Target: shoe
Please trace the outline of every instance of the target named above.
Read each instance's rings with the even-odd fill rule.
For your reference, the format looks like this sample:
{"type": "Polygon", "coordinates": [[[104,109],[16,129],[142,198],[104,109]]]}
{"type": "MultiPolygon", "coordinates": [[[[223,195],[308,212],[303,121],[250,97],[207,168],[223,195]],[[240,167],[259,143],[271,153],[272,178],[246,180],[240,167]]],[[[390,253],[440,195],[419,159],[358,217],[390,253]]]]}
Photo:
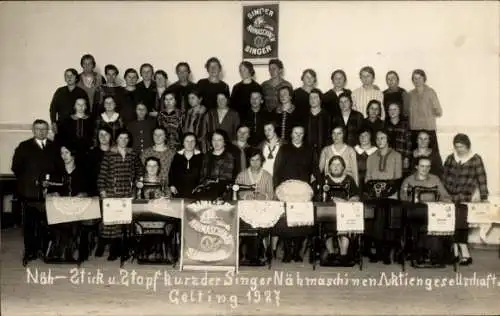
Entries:
{"type": "Polygon", "coordinates": [[[118,258],[118,256],[114,255],[110,255],[107,257],[107,261],[116,261],[118,258]]]}
{"type": "Polygon", "coordinates": [[[465,257],[461,258],[461,259],[459,263],[462,266],[467,266],[472,264],[473,262],[473,261],[472,257],[465,257]]]}
{"type": "Polygon", "coordinates": [[[294,262],[303,262],[303,260],[302,256],[301,256],[297,254],[297,255],[294,256],[293,259],[294,262]]]}
{"type": "Polygon", "coordinates": [[[351,257],[347,255],[342,255],[344,256],[340,256],[340,262],[341,266],[346,267],[351,267],[355,266],[356,263],[355,262],[351,257]]]}
{"type": "Polygon", "coordinates": [[[102,242],[100,240],[95,251],[94,256],[97,257],[102,257],[104,253],[105,248],[105,244],[102,242]]]}

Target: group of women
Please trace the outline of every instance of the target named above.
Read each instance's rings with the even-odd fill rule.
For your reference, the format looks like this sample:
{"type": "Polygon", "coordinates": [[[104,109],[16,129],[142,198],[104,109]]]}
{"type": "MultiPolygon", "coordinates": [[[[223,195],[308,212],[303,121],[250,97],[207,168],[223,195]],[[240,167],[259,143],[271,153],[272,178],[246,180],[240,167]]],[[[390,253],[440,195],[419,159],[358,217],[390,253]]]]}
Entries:
{"type": "MultiPolygon", "coordinates": [[[[426,84],[427,78],[423,70],[417,69],[410,75],[415,88],[408,92],[399,86],[399,75],[393,70],[386,74],[387,89],[382,91],[374,83],[375,73],[372,67],[363,67],[359,73],[362,85],[353,91],[346,88],[347,78],[343,70],[336,70],[331,74],[332,88],[325,93],[316,88],[317,76],[314,70],[306,69],[301,76],[302,86],[295,89],[283,77],[284,64],[276,58],[269,62],[270,79],[260,84],[254,80],[255,70],[251,62],[243,61],[239,66],[241,80],[231,89],[221,78],[222,64],[216,57],[208,59],[205,66],[209,76],[194,83],[190,81],[191,71],[189,64],[183,61],[176,66],[177,81],[169,86],[167,73],[144,63],[138,72],[131,68],[124,72],[125,86],[117,84],[118,69],[113,65],[106,65],[104,77],[95,71],[96,61],[92,55],[84,55],[81,59],[82,73],[70,68],[65,71],[66,86],[59,88],[54,95],[50,108],[51,125],[60,148],[67,178],[72,178],[69,195],[83,194],[104,197],[137,197],[137,192],[141,192],[141,198],[175,197],[184,198],[217,198],[232,183],[255,186],[254,198],[271,200],[276,198],[275,189],[286,180],[301,180],[316,189],[324,184],[334,185],[343,184],[349,188],[347,196],[332,196],[328,199],[355,200],[362,198],[369,180],[402,180],[406,177],[417,176],[419,163],[425,158],[430,162],[430,172],[437,177],[454,203],[469,202],[477,190],[484,202],[488,197],[485,169],[480,156],[472,153],[470,139],[461,133],[454,140],[455,152],[449,155],[443,165],[436,138],[436,118],[443,114],[436,92],[426,84]],[[145,190],[150,183],[159,183],[161,188],[152,192],[145,190]],[[209,191],[203,189],[215,182],[225,184],[209,191]]],[[[114,226],[103,226],[100,230],[96,256],[102,256],[106,245],[111,243],[109,260],[115,260],[120,252],[121,228],[114,226]]],[[[283,261],[302,261],[300,240],[281,236],[285,244],[283,261]]],[[[465,233],[458,239],[464,265],[471,262],[465,233]]],[[[391,263],[387,252],[378,249],[373,259],[391,263]]],[[[341,256],[346,254],[345,244],[340,242],[341,256]]],[[[277,250],[278,238],[273,238],[272,249],[277,250]]],[[[334,252],[327,242],[328,253],[334,252]]],[[[281,237],[278,229],[274,235],[281,237]]]]}

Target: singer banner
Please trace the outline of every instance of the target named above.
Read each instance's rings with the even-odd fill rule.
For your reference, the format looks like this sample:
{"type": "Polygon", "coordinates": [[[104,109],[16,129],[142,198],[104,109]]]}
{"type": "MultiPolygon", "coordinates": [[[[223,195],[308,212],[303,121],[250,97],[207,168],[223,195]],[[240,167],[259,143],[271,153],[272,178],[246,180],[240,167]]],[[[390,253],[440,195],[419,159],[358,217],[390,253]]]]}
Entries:
{"type": "Polygon", "coordinates": [[[261,5],[248,5],[243,6],[243,60],[249,60],[266,62],[272,58],[278,58],[278,28],[279,4],[263,4],[261,5]]]}
{"type": "Polygon", "coordinates": [[[226,202],[220,202],[198,201],[185,206],[182,218],[182,235],[180,270],[236,270],[238,262],[239,219],[236,205],[226,202]]]}

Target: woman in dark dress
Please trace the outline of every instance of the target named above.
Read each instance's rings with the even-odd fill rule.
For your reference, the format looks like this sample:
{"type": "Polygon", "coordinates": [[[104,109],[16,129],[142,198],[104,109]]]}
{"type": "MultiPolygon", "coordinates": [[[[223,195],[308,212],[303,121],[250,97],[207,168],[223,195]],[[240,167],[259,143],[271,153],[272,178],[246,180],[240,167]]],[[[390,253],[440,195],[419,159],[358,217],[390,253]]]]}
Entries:
{"type": "MultiPolygon", "coordinates": [[[[111,139],[115,139],[116,132],[123,127],[123,123],[122,119],[119,114],[116,110],[116,103],[114,97],[110,96],[104,97],[104,107],[105,111],[97,118],[95,126],[96,128],[95,139],[97,142],[98,130],[104,127],[108,128],[111,132],[111,139]]],[[[98,146],[98,143],[94,144],[98,146]]]]}
{"type": "Polygon", "coordinates": [[[358,170],[359,188],[361,193],[363,190],[363,184],[365,183],[365,179],[367,167],[367,161],[368,157],[375,153],[377,151],[377,147],[373,145],[372,140],[371,133],[371,129],[362,129],[359,134],[359,144],[354,147],[354,151],[356,152],[356,158],[358,170]]]}
{"type": "Polygon", "coordinates": [[[166,90],[167,90],[168,76],[166,72],[162,70],[158,70],[155,72],[154,79],[155,77],[156,86],[154,90],[155,94],[155,100],[154,107],[150,110],[149,115],[150,117],[155,118],[157,117],[159,112],[163,109],[163,103],[164,99],[163,97],[166,90]]]}
{"type": "Polygon", "coordinates": [[[346,93],[342,93],[339,97],[340,116],[333,117],[332,126],[342,126],[346,132],[345,139],[345,143],[352,147],[356,145],[358,141],[359,132],[363,126],[364,119],[362,114],[357,111],[352,109],[352,100],[351,95],[346,93]]]}
{"type": "Polygon", "coordinates": [[[235,158],[226,147],[229,142],[225,131],[221,130],[217,130],[212,133],[211,140],[212,149],[204,155],[202,163],[201,174],[201,185],[209,189],[201,191],[201,194],[196,196],[211,199],[221,198],[227,190],[226,187],[236,178],[235,169],[235,158]]]}
{"type": "Polygon", "coordinates": [[[190,65],[186,62],[179,62],[176,66],[175,70],[178,78],[178,81],[169,86],[169,90],[173,91],[176,96],[176,102],[179,108],[184,115],[189,108],[188,97],[191,92],[196,89],[196,84],[190,81],[191,71],[190,65]]]}
{"type": "Polygon", "coordinates": [[[366,111],[367,116],[363,124],[364,128],[370,129],[372,137],[372,142],[375,143],[375,136],[378,131],[384,129],[384,121],[381,120],[381,115],[382,111],[381,104],[378,100],[372,100],[367,104],[366,111]]]}
{"type": "Polygon", "coordinates": [[[317,76],[316,72],[312,69],[305,69],[302,74],[301,79],[303,83],[302,87],[297,88],[293,93],[293,99],[292,101],[296,108],[296,111],[301,115],[306,115],[309,111],[310,106],[309,105],[309,95],[312,90],[316,87],[317,81],[317,76]]]}
{"type": "MultiPolygon", "coordinates": [[[[62,159],[62,164],[58,164],[57,174],[51,177],[52,181],[61,183],[63,185],[56,187],[49,187],[48,194],[59,196],[64,196],[83,197],[87,196],[89,191],[88,180],[84,168],[77,166],[75,160],[77,152],[76,148],[69,145],[63,145],[60,149],[60,155],[62,159]]],[[[49,260],[62,258],[66,261],[75,261],[74,254],[75,250],[83,250],[77,245],[76,238],[76,234],[78,226],[78,222],[71,222],[52,225],[51,230],[54,234],[54,246],[50,248],[54,250],[49,252],[49,260]]],[[[80,253],[80,255],[86,256],[86,253],[80,253]]]]}
{"type": "Polygon", "coordinates": [[[220,75],[221,77],[222,66],[218,58],[214,57],[208,59],[205,65],[205,69],[207,70],[209,77],[199,80],[197,84],[197,88],[199,91],[204,103],[208,110],[217,108],[217,95],[221,93],[229,95],[229,86],[225,82],[221,80],[220,75]]]}
{"type": "Polygon", "coordinates": [[[129,68],[124,72],[125,86],[121,90],[120,94],[120,98],[118,101],[118,110],[125,126],[129,123],[134,120],[135,116],[135,109],[137,104],[142,102],[141,100],[142,96],[141,91],[137,87],[137,82],[139,77],[137,72],[135,69],[129,68]]]}
{"type": "Polygon", "coordinates": [[[232,109],[236,110],[241,118],[243,118],[251,108],[250,99],[252,92],[256,91],[260,91],[262,94],[262,87],[254,80],[255,72],[254,67],[252,63],[247,61],[242,61],[239,66],[239,72],[242,79],[240,82],[234,85],[231,93],[230,102],[232,109]]]}
{"type": "Polygon", "coordinates": [[[137,153],[142,154],[143,151],[153,145],[153,131],[156,126],[156,120],[148,115],[148,111],[147,107],[143,103],[139,103],[136,107],[136,119],[128,124],[128,129],[132,136],[132,147],[137,153]]]}
{"type": "Polygon", "coordinates": [[[74,105],[74,113],[70,117],[63,121],[59,127],[59,132],[56,136],[55,140],[60,144],[68,144],[76,148],[78,159],[87,154],[87,153],[93,144],[94,131],[95,132],[94,122],[90,116],[86,114],[87,106],[85,98],[78,98],[74,105]]]}
{"type": "Polygon", "coordinates": [[[347,78],[345,73],[342,69],[338,69],[333,72],[331,76],[331,80],[333,85],[333,88],[329,90],[324,94],[322,102],[324,109],[333,117],[339,117],[340,115],[339,98],[342,93],[349,95],[353,94],[351,90],[345,88],[347,78]]]}
{"type": "Polygon", "coordinates": [[[170,169],[169,177],[170,191],[175,197],[184,198],[192,198],[193,196],[192,192],[200,182],[201,171],[203,156],[200,151],[196,149],[197,137],[192,133],[186,133],[183,138],[183,149],[177,152],[173,159],[170,169]]]}
{"type": "MultiPolygon", "coordinates": [[[[330,189],[327,194],[327,201],[340,202],[344,202],[348,201],[355,202],[360,200],[360,191],[353,178],[345,173],[345,164],[344,159],[340,156],[333,156],[328,163],[328,171],[325,177],[326,178],[324,182],[330,189]]],[[[338,239],[338,259],[340,264],[346,266],[354,266],[355,262],[353,253],[349,251],[350,238],[346,235],[338,236],[336,228],[330,225],[326,225],[325,230],[329,231],[333,233],[333,237],[327,238],[325,243],[326,249],[326,261],[332,262],[335,256],[334,238],[338,239]]]]}
{"type": "Polygon", "coordinates": [[[230,108],[229,102],[229,93],[217,93],[217,108],[213,109],[208,109],[208,112],[204,116],[202,126],[201,148],[204,153],[208,152],[210,146],[212,141],[211,136],[213,132],[219,129],[224,131],[228,138],[229,142],[235,139],[236,137],[237,130],[240,124],[240,119],[238,113],[234,110],[230,108]]]}
{"type": "Polygon", "coordinates": [[[96,91],[94,95],[94,105],[92,113],[92,118],[97,118],[104,110],[104,98],[107,96],[113,96],[116,100],[120,100],[120,95],[122,88],[119,83],[117,78],[119,71],[115,65],[109,64],[105,66],[106,83],[102,84],[96,91]]]}
{"type": "MultiPolygon", "coordinates": [[[[132,184],[136,183],[143,175],[143,167],[139,157],[129,146],[131,135],[125,130],[121,130],[116,133],[116,146],[113,146],[109,151],[104,154],[98,178],[98,187],[101,198],[133,198],[135,189],[132,184]]],[[[109,261],[114,261],[120,256],[122,243],[123,234],[121,225],[104,225],[101,233],[103,238],[110,240],[111,245],[110,250],[109,261]]]]}
{"type": "Polygon", "coordinates": [[[288,86],[282,86],[278,91],[279,101],[279,105],[275,112],[271,116],[272,121],[277,122],[276,131],[280,139],[286,141],[290,141],[291,137],[291,132],[293,127],[299,125],[304,126],[305,117],[307,117],[307,109],[305,113],[300,113],[292,102],[292,98],[293,92],[292,88],[288,86]]]}
{"type": "Polygon", "coordinates": [[[405,103],[407,98],[407,94],[406,90],[398,86],[400,82],[399,75],[394,71],[389,71],[386,75],[386,82],[388,87],[389,88],[383,91],[383,102],[385,113],[388,113],[389,107],[392,103],[401,104],[401,114],[403,117],[407,117],[408,111],[407,107],[405,103]]]}
{"type": "Polygon", "coordinates": [[[431,169],[430,173],[438,176],[441,180],[443,177],[443,172],[444,172],[442,159],[439,153],[433,148],[431,141],[431,135],[425,131],[421,131],[417,137],[417,148],[413,152],[411,159],[410,166],[410,170],[414,171],[418,163],[418,157],[429,157],[431,161],[431,169]]]}

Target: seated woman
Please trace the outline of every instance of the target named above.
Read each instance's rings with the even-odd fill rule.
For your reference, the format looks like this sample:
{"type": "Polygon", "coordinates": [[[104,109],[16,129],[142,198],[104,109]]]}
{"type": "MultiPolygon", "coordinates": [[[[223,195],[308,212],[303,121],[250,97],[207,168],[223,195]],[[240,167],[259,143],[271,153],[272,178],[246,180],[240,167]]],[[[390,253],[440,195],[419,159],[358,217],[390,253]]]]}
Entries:
{"type": "Polygon", "coordinates": [[[431,134],[427,131],[419,131],[417,138],[417,147],[412,154],[410,166],[412,171],[415,170],[418,163],[418,157],[429,157],[431,161],[431,168],[430,173],[435,175],[442,179],[443,175],[443,164],[442,159],[438,151],[434,149],[435,147],[431,142],[431,134]]]}
{"type": "MultiPolygon", "coordinates": [[[[387,131],[382,130],[377,132],[376,137],[376,143],[378,148],[377,152],[367,158],[367,170],[365,180],[365,193],[374,190],[368,186],[370,180],[392,181],[394,186],[402,177],[402,158],[401,154],[391,148],[389,144],[388,133],[387,131]]],[[[386,227],[386,212],[377,212],[377,215],[367,230],[367,236],[373,240],[369,243],[375,245],[376,255],[372,252],[369,256],[371,261],[374,262],[381,260],[386,264],[391,264],[391,254],[393,247],[393,232],[386,227]]],[[[396,192],[387,198],[397,200],[397,190],[396,192]]],[[[377,199],[380,197],[374,196],[369,196],[370,199],[377,199]]]]}
{"type": "Polygon", "coordinates": [[[232,154],[226,149],[227,139],[227,134],[222,130],[216,130],[212,135],[211,140],[212,150],[206,153],[203,158],[201,173],[201,184],[196,189],[198,198],[206,198],[212,200],[221,198],[227,190],[227,186],[233,181],[233,177],[235,164],[235,160],[232,154]]]}
{"type": "Polygon", "coordinates": [[[367,159],[377,151],[377,147],[373,146],[371,135],[371,131],[368,129],[361,129],[359,136],[359,144],[354,147],[354,151],[356,152],[356,158],[358,171],[359,185],[360,192],[363,192],[363,186],[365,182],[365,179],[367,167],[367,159]]]}
{"type": "MultiPolygon", "coordinates": [[[[259,149],[251,149],[248,154],[249,166],[248,168],[240,172],[235,181],[238,185],[255,186],[255,192],[249,192],[242,189],[239,193],[239,199],[246,200],[272,200],[274,196],[272,177],[267,171],[263,170],[262,166],[265,159],[262,153],[259,149]]],[[[260,239],[249,237],[242,237],[241,240],[240,262],[244,264],[247,260],[247,254],[250,258],[249,263],[259,265],[265,263],[264,250],[270,246],[266,244],[266,239],[263,239],[264,247],[265,249],[259,249],[260,239]]],[[[240,227],[249,227],[249,225],[240,220],[240,227]]]]}
{"type": "MultiPolygon", "coordinates": [[[[431,167],[431,158],[423,156],[418,159],[417,170],[403,181],[400,193],[400,199],[404,201],[412,201],[412,192],[415,187],[423,188],[427,188],[431,190],[437,190],[437,196],[428,197],[424,194],[421,194],[419,202],[430,202],[434,201],[451,202],[451,198],[441,181],[437,176],[430,173],[431,167]]],[[[438,264],[443,262],[445,252],[443,250],[442,244],[437,236],[427,236],[422,238],[418,238],[418,245],[415,253],[417,256],[417,262],[425,260],[424,250],[430,250],[430,259],[432,263],[438,264]]],[[[419,231],[422,227],[418,227],[414,228],[419,231]]]]}
{"type": "MultiPolygon", "coordinates": [[[[451,196],[453,203],[464,203],[473,202],[475,193],[478,193],[480,202],[486,202],[489,196],[486,171],[481,156],[474,154],[471,150],[471,142],[468,136],[464,134],[458,134],[453,138],[454,152],[447,157],[444,164],[443,184],[451,196]]],[[[457,240],[461,258],[460,265],[468,265],[472,263],[472,259],[469,252],[467,244],[468,238],[468,229],[458,230],[455,239],[457,240]]]]}
{"type": "MultiPolygon", "coordinates": [[[[359,190],[353,178],[345,173],[346,165],[344,159],[340,156],[333,156],[328,163],[328,171],[325,177],[325,183],[329,188],[327,195],[327,200],[335,202],[355,201],[359,201],[359,190]]],[[[354,266],[355,263],[352,251],[349,254],[349,240],[348,236],[338,236],[339,254],[338,258],[335,257],[334,237],[337,236],[336,229],[337,228],[329,226],[324,228],[327,230],[333,231],[334,235],[328,238],[325,243],[326,249],[326,262],[333,263],[338,260],[338,264],[345,266],[354,266]]]]}
{"type": "MultiPolygon", "coordinates": [[[[69,145],[63,145],[60,149],[60,153],[63,163],[57,165],[59,166],[57,174],[50,179],[55,182],[61,183],[61,186],[53,187],[49,187],[48,193],[57,196],[65,196],[84,197],[88,195],[89,188],[85,171],[82,167],[77,166],[75,159],[77,151],[76,148],[69,145]]],[[[62,259],[65,261],[75,261],[74,254],[77,249],[79,252],[79,260],[87,259],[88,255],[85,249],[77,246],[76,238],[76,234],[79,224],[78,222],[72,222],[53,225],[51,230],[54,234],[54,245],[49,252],[49,256],[48,260],[55,260],[62,259]]]]}
{"type": "Polygon", "coordinates": [[[203,156],[200,151],[196,149],[197,139],[195,133],[185,133],[183,139],[183,149],[177,152],[173,158],[169,174],[169,178],[170,192],[175,196],[181,198],[193,198],[192,193],[195,188],[199,184],[202,164],[203,156]]]}
{"type": "MultiPolygon", "coordinates": [[[[166,184],[160,177],[161,165],[160,159],[153,157],[148,157],[145,161],[145,172],[144,177],[140,179],[136,184],[138,190],[137,194],[137,198],[148,200],[152,200],[164,198],[170,198],[170,193],[166,184]]],[[[157,259],[166,259],[171,263],[174,257],[173,250],[175,239],[172,238],[172,232],[175,224],[177,224],[177,220],[173,218],[164,219],[169,222],[165,228],[165,239],[158,240],[151,236],[153,238],[142,238],[142,243],[140,246],[141,251],[144,251],[150,260],[157,259]],[[163,245],[166,245],[166,258],[163,258],[163,245]]]]}

